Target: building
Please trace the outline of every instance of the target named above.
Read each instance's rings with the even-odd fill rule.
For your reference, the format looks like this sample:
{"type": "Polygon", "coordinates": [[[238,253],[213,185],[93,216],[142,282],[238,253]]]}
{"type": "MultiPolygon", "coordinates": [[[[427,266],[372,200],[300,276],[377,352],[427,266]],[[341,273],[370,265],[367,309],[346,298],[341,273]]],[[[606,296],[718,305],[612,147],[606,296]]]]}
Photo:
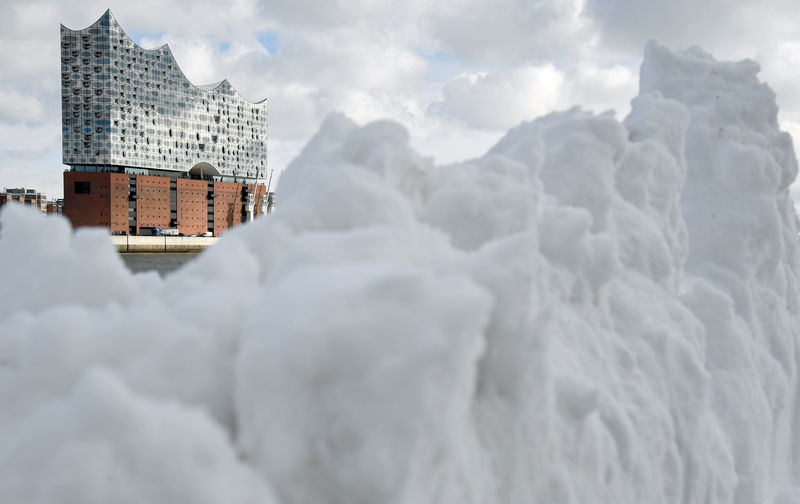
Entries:
{"type": "Polygon", "coordinates": [[[116,234],[152,234],[161,228],[177,228],[182,234],[219,233],[230,227],[270,210],[274,196],[270,190],[271,172],[267,167],[267,101],[251,102],[239,95],[226,80],[212,85],[196,86],[185,77],[167,45],[149,50],[137,46],[120,27],[109,10],[93,24],[82,30],[71,30],[61,25],[62,124],[63,163],[70,167],[64,174],[64,212],[75,226],[106,226],[116,234]]]}
{"type": "Polygon", "coordinates": [[[34,189],[18,188],[5,188],[0,194],[0,207],[11,201],[15,201],[24,204],[34,206],[40,210],[44,214],[62,214],[62,200],[48,201],[44,193],[40,193],[34,189]]]}
{"type": "Polygon", "coordinates": [[[54,214],[61,215],[63,214],[63,199],[57,199],[53,201],[48,201],[46,205],[46,209],[45,213],[48,215],[54,214]]]}

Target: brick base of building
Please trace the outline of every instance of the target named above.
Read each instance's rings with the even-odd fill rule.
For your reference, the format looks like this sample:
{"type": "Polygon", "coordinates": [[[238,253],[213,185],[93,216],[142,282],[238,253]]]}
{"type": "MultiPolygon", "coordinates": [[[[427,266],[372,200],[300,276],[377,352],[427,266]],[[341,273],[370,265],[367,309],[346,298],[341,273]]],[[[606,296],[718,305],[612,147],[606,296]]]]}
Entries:
{"type": "Polygon", "coordinates": [[[182,235],[200,235],[211,232],[215,237],[228,229],[260,215],[268,208],[272,195],[268,194],[266,186],[259,184],[245,184],[148,175],[137,175],[121,173],[98,173],[69,171],[64,173],[64,215],[68,217],[74,227],[89,226],[108,227],[113,234],[146,235],[156,234],[164,229],[175,229],[182,235]]]}

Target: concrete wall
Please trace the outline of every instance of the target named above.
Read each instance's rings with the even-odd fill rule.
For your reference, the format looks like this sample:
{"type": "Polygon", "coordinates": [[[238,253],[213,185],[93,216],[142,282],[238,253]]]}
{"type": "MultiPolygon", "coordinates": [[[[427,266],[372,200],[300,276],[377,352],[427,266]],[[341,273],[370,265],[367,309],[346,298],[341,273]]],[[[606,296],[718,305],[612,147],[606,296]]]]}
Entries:
{"type": "Polygon", "coordinates": [[[118,251],[123,252],[177,252],[200,251],[215,243],[218,238],[212,237],[195,237],[151,236],[111,236],[112,240],[118,251]]]}

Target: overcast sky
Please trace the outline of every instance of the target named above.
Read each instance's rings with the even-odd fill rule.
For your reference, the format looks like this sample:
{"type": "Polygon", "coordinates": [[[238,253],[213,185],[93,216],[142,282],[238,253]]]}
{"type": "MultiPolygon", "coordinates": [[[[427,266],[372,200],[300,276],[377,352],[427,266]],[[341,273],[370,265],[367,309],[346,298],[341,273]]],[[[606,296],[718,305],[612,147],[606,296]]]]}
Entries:
{"type": "Polygon", "coordinates": [[[800,1],[681,0],[404,0],[272,0],[94,1],[0,0],[0,187],[26,186],[40,189],[52,197],[61,197],[61,162],[59,22],[73,29],[84,29],[110,8],[121,26],[141,46],[151,49],[168,42],[186,76],[197,85],[227,79],[248,99],[269,99],[269,167],[281,169],[290,161],[331,111],[339,110],[360,123],[388,117],[407,126],[415,149],[441,163],[482,155],[510,126],[576,104],[593,111],[615,110],[622,120],[638,87],[638,70],[645,41],[652,38],[677,50],[697,44],[721,59],[755,59],[762,64],[762,76],[777,93],[782,126],[799,139],[800,129],[800,1]]]}

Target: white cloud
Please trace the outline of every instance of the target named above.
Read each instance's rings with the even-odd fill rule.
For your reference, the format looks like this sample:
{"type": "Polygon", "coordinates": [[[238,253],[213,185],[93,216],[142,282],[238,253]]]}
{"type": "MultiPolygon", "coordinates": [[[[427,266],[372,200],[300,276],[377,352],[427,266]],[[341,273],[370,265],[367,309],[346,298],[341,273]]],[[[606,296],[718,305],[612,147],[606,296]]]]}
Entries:
{"type": "Polygon", "coordinates": [[[758,60],[762,67],[762,76],[777,94],[777,101],[781,109],[781,118],[800,122],[800,90],[797,85],[800,80],[800,43],[796,40],[779,41],[771,50],[758,55],[758,60]]]}
{"type": "Polygon", "coordinates": [[[630,100],[637,92],[638,75],[633,69],[620,65],[605,67],[593,62],[583,62],[565,71],[558,69],[551,64],[508,69],[491,73],[485,72],[459,75],[444,85],[442,98],[430,106],[431,112],[460,121],[470,127],[501,131],[508,129],[526,120],[530,120],[558,109],[579,105],[599,113],[613,109],[621,115],[627,114],[630,100]]]}
{"type": "Polygon", "coordinates": [[[422,155],[435,159],[436,164],[445,164],[467,159],[477,158],[483,155],[502,138],[504,132],[488,131],[483,129],[467,128],[457,122],[442,117],[428,116],[416,126],[410,129],[410,145],[422,155]]]}
{"type": "Polygon", "coordinates": [[[587,24],[581,15],[583,1],[579,0],[546,0],[540,1],[514,0],[444,0],[439,2],[431,14],[431,28],[435,37],[447,48],[465,58],[487,62],[517,63],[566,56],[565,52],[576,50],[592,36],[587,24]]]}
{"type": "Polygon", "coordinates": [[[595,62],[582,62],[567,72],[568,90],[569,101],[574,104],[579,104],[584,108],[599,113],[608,110],[614,110],[623,118],[630,111],[630,100],[638,94],[638,73],[636,68],[619,64],[608,66],[603,66],[595,62]]]}
{"type": "Polygon", "coordinates": [[[644,2],[636,0],[586,0],[585,13],[599,28],[604,42],[611,45],[639,51],[643,43],[652,37],[665,44],[683,46],[708,43],[725,36],[730,36],[729,28],[738,23],[737,15],[743,2],[735,0],[706,0],[699,2],[692,0],[659,0],[644,2]]]}
{"type": "Polygon", "coordinates": [[[24,187],[35,189],[46,194],[49,199],[60,198],[63,194],[63,187],[60,143],[58,147],[50,147],[44,150],[35,150],[4,152],[0,150],[0,163],[2,163],[2,171],[0,171],[0,188],[24,187]]]}
{"type": "Polygon", "coordinates": [[[36,97],[24,94],[11,90],[5,90],[0,87],[0,122],[5,122],[13,124],[23,123],[26,124],[36,124],[42,122],[46,116],[44,108],[41,102],[36,97]]]}
{"type": "Polygon", "coordinates": [[[170,39],[163,37],[159,42],[145,38],[141,42],[144,48],[156,48],[167,42],[181,70],[190,81],[196,85],[209,84],[220,81],[224,78],[220,67],[217,63],[218,57],[218,48],[210,40],[203,38],[178,38],[170,39]]]}
{"type": "Polygon", "coordinates": [[[796,20],[800,13],[800,4],[791,0],[768,0],[761,2],[753,2],[749,0],[656,0],[644,2],[637,0],[586,0],[585,11],[586,19],[592,23],[606,50],[614,49],[639,56],[645,41],[656,38],[660,43],[679,48],[699,45],[719,59],[737,59],[750,58],[772,51],[781,41],[794,40],[800,33],[796,20]]]}
{"type": "MultiPolygon", "coordinates": [[[[797,153],[798,145],[798,140],[800,140],[800,121],[782,120],[781,123],[781,128],[789,133],[792,137],[795,148],[795,152],[797,153]]],[[[800,214],[800,181],[795,181],[790,188],[790,192],[795,202],[795,208],[799,216],[800,214]]]]}
{"type": "Polygon", "coordinates": [[[540,66],[532,66],[493,73],[464,74],[457,76],[444,86],[442,99],[431,105],[431,111],[449,118],[457,119],[470,126],[490,130],[505,130],[516,125],[525,120],[530,120],[564,105],[562,91],[565,81],[564,74],[551,64],[540,66]]]}

